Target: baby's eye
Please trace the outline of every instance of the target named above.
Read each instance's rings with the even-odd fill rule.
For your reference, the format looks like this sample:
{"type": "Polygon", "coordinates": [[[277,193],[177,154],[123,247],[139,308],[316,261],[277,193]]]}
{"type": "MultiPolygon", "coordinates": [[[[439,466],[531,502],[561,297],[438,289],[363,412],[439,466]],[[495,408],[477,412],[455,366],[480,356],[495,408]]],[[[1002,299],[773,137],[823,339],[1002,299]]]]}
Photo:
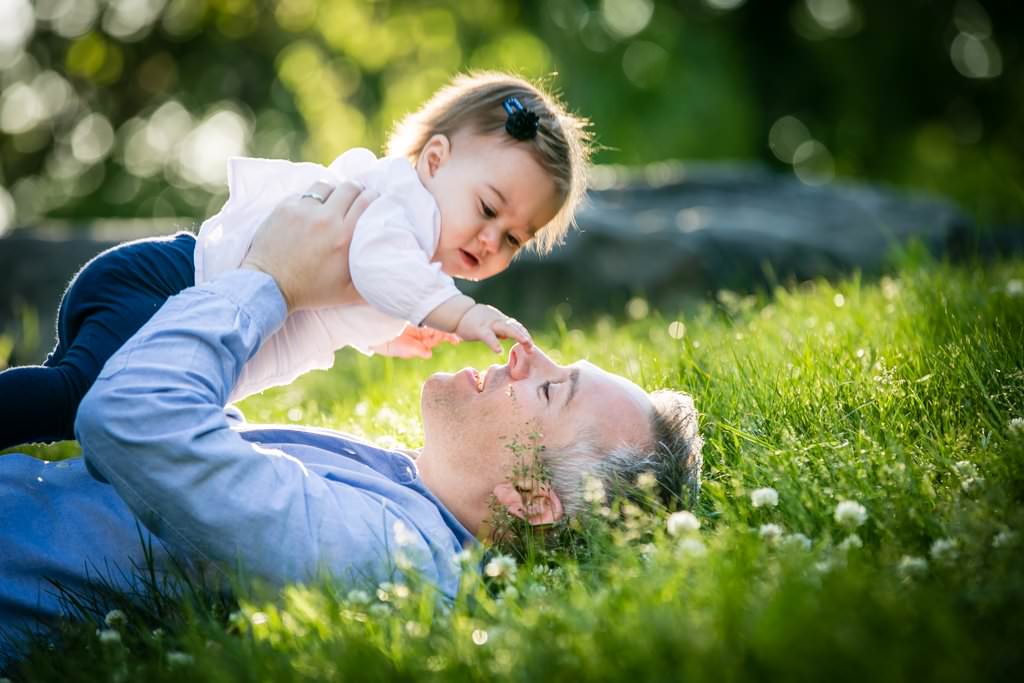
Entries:
{"type": "Polygon", "coordinates": [[[497,214],[490,206],[483,202],[481,202],[481,210],[483,214],[486,218],[491,219],[495,218],[497,214]]]}
{"type": "Polygon", "coordinates": [[[512,248],[517,249],[521,246],[521,242],[516,236],[511,233],[506,233],[506,240],[512,248]]]}

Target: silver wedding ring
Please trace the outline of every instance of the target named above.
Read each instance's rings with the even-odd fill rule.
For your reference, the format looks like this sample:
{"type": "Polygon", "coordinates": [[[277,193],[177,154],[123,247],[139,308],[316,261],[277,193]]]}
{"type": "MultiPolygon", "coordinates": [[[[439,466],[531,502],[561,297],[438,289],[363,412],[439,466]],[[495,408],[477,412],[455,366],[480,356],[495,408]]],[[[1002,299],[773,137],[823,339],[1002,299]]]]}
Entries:
{"type": "Polygon", "coordinates": [[[322,195],[314,192],[307,192],[303,194],[302,193],[301,198],[311,198],[317,201],[323,205],[327,199],[322,195]]]}

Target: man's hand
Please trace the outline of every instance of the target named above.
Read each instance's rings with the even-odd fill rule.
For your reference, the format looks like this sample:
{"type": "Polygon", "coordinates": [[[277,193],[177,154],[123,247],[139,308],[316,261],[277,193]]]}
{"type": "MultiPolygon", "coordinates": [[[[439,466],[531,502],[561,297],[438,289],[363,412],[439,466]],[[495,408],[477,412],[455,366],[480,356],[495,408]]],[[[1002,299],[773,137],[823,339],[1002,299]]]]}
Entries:
{"type": "Polygon", "coordinates": [[[372,191],[363,189],[356,183],[346,181],[335,187],[325,182],[315,183],[307,192],[315,196],[291,197],[279,204],[259,228],[241,267],[262,271],[274,278],[286,302],[289,313],[299,310],[357,303],[360,298],[352,283],[349,271],[348,252],[355,226],[363,212],[378,195],[372,191]]]}
{"type": "Polygon", "coordinates": [[[397,337],[383,344],[370,348],[374,352],[382,355],[403,358],[430,358],[432,354],[432,348],[446,341],[453,344],[458,344],[461,340],[457,335],[445,332],[428,327],[419,327],[407,323],[401,334],[397,337]]]}
{"type": "Polygon", "coordinates": [[[526,328],[516,320],[507,316],[495,307],[477,303],[472,306],[462,317],[456,328],[456,334],[464,340],[476,340],[484,342],[496,353],[501,353],[502,349],[498,338],[515,339],[529,349],[532,345],[532,340],[526,328]]]}

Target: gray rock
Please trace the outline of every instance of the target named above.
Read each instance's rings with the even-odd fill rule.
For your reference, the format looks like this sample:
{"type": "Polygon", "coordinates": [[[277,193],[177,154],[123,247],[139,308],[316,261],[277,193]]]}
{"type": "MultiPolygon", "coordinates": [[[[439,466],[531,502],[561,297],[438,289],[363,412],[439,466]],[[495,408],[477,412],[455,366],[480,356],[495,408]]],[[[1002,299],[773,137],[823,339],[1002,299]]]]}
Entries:
{"type": "Polygon", "coordinates": [[[643,294],[656,305],[670,308],[721,289],[748,291],[753,288],[819,277],[834,278],[857,270],[870,276],[881,272],[895,249],[917,240],[932,253],[940,254],[972,228],[971,220],[954,204],[936,197],[905,193],[864,184],[834,182],[818,186],[806,185],[790,175],[775,174],[759,166],[703,166],[664,164],[631,173],[604,169],[603,189],[592,192],[587,206],[578,214],[579,230],[571,232],[563,246],[548,256],[525,255],[503,276],[465,287],[471,293],[526,318],[542,314],[551,304],[566,301],[578,311],[605,307],[611,312],[621,312],[621,303],[634,294],[643,294]]]}
{"type": "MultiPolygon", "coordinates": [[[[544,258],[525,253],[506,273],[482,283],[459,283],[466,291],[531,323],[543,318],[552,305],[567,301],[576,311],[621,313],[624,301],[637,293],[668,310],[725,288],[737,291],[818,277],[837,277],[857,270],[869,276],[882,272],[893,249],[918,239],[932,254],[944,253],[971,230],[971,222],[953,203],[934,197],[899,192],[871,185],[840,182],[810,187],[790,175],[777,174],[758,166],[661,164],[630,172],[608,168],[598,169],[589,202],[578,216],[579,230],[572,231],[563,246],[544,258]]],[[[13,328],[18,311],[30,306],[38,311],[42,337],[34,359],[18,358],[18,362],[36,362],[52,342],[53,321],[60,295],[73,273],[89,258],[118,241],[145,235],[170,234],[182,224],[164,221],[102,222],[87,226],[18,230],[0,240],[0,331],[13,328]]]]}

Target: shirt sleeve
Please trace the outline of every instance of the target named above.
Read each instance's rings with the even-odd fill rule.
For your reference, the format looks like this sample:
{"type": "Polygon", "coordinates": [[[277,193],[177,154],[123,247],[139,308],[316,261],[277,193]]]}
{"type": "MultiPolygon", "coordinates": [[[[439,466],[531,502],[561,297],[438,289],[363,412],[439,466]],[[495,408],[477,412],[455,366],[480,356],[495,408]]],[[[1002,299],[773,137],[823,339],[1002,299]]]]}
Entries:
{"type": "Polygon", "coordinates": [[[350,246],[349,267],[353,283],[360,295],[371,305],[389,315],[418,324],[435,308],[448,299],[460,293],[450,276],[442,272],[440,264],[429,262],[434,250],[434,215],[416,216],[416,221],[411,220],[402,204],[394,197],[382,196],[372,203],[360,218],[350,246]]]}
{"type": "MultiPolygon", "coordinates": [[[[284,320],[287,308],[276,284],[265,274],[240,269],[173,297],[110,359],[80,405],[75,428],[87,464],[93,475],[110,483],[144,525],[154,534],[198,559],[245,570],[276,583],[317,578],[325,571],[336,577],[378,576],[391,565],[388,547],[394,547],[395,521],[414,527],[416,522],[404,518],[403,510],[376,493],[311,473],[295,456],[247,442],[230,428],[222,408],[243,365],[284,320]]],[[[437,580],[438,567],[427,561],[416,566],[427,580],[437,580]]],[[[424,557],[430,552],[423,541],[424,557]]]]}

